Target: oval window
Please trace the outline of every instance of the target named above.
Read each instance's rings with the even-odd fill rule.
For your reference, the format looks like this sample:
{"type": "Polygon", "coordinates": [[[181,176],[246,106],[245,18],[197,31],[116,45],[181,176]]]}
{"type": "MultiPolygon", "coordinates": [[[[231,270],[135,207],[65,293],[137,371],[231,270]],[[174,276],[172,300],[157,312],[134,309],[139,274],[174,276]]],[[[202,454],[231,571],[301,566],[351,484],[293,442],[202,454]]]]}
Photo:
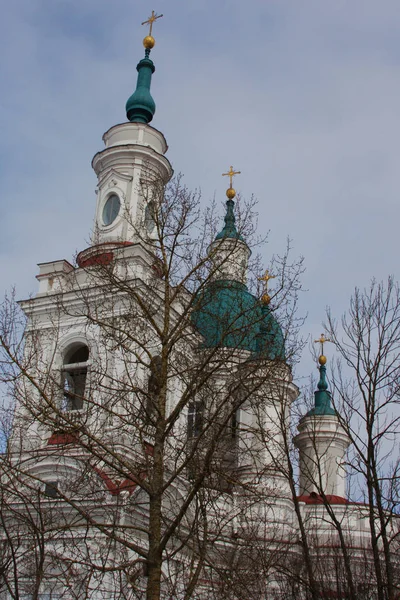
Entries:
{"type": "Polygon", "coordinates": [[[104,225],[107,226],[113,223],[119,213],[120,207],[120,199],[116,194],[112,194],[107,200],[104,206],[102,216],[104,225]]]}

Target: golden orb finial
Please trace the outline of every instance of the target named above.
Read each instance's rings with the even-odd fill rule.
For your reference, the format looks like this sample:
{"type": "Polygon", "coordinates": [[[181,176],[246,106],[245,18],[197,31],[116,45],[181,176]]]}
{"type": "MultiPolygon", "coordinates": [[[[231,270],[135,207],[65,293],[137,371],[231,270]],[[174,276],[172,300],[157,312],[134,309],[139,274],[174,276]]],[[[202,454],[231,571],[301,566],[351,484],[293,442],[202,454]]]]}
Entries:
{"type": "Polygon", "coordinates": [[[271,298],[269,294],[268,293],[264,293],[261,298],[261,303],[265,306],[270,304],[271,298]]]}
{"type": "Polygon", "coordinates": [[[236,196],[236,192],[234,188],[230,187],[231,188],[228,188],[226,192],[226,196],[231,200],[236,196]]]}
{"type": "Polygon", "coordinates": [[[153,48],[155,44],[155,40],[153,36],[149,35],[143,39],[143,46],[147,49],[151,49],[153,48]]]}
{"type": "Polygon", "coordinates": [[[324,343],[329,342],[331,342],[331,340],[325,337],[324,333],[322,333],[319,339],[315,340],[314,339],[314,343],[319,343],[321,346],[321,353],[318,360],[319,364],[322,366],[326,364],[327,360],[326,356],[323,354],[324,350],[324,343]]]}

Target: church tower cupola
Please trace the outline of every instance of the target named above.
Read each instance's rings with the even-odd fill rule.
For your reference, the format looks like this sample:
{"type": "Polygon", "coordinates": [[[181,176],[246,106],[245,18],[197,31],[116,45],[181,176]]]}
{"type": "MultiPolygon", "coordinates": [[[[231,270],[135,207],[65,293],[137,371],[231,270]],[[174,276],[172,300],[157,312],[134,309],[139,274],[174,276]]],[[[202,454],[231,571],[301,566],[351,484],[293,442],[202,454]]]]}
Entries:
{"type": "Polygon", "coordinates": [[[317,390],[314,394],[314,406],[300,421],[298,427],[299,434],[294,438],[294,442],[299,450],[300,466],[300,497],[304,498],[312,494],[317,499],[323,494],[329,502],[336,502],[344,500],[346,475],[343,463],[346,451],[350,444],[350,440],[342,424],[338,414],[331,405],[331,397],[326,379],[326,364],[327,360],[323,352],[324,344],[329,341],[323,334],[315,342],[321,344],[321,353],[318,360],[320,377],[317,390]]]}
{"type": "Polygon", "coordinates": [[[138,74],[136,90],[127,102],[126,107],[128,121],[111,127],[103,136],[105,147],[93,157],[92,165],[98,179],[96,209],[92,239],[92,246],[78,255],[78,266],[86,266],[95,260],[98,252],[113,252],[115,248],[121,248],[139,243],[150,246],[156,234],[153,216],[155,205],[162,202],[164,186],[171,178],[173,171],[168,159],[164,156],[168,148],[164,135],[149,124],[155,112],[155,103],[150,93],[151,79],[155,69],[150,53],[155,44],[152,34],[153,23],[164,15],[156,15],[153,10],[151,16],[142,24],[150,26],[149,34],[144,38],[145,56],[137,65],[138,74]]]}
{"type": "MultiPolygon", "coordinates": [[[[236,193],[232,185],[232,177],[241,173],[231,166],[229,171],[222,175],[230,177],[230,187],[226,190],[227,201],[223,227],[209,247],[208,254],[211,265],[211,276],[205,287],[198,293],[196,307],[192,314],[192,321],[204,339],[203,347],[222,347],[248,351],[256,358],[284,360],[284,342],[281,329],[266,302],[261,302],[247,289],[247,277],[248,263],[251,251],[237,227],[234,212],[234,200],[236,193]]],[[[266,300],[267,294],[262,297],[266,300]]]]}
{"type": "Polygon", "coordinates": [[[319,365],[320,378],[317,386],[318,390],[314,392],[315,404],[313,408],[307,413],[307,416],[318,415],[336,415],[336,411],[331,407],[331,396],[326,378],[326,364],[327,360],[325,355],[323,353],[323,344],[328,341],[322,333],[320,340],[316,340],[316,343],[320,343],[322,347],[321,354],[318,359],[319,365]]]}
{"type": "Polygon", "coordinates": [[[126,112],[128,120],[131,122],[148,124],[153,118],[156,108],[155,103],[151,95],[150,91],[152,75],[156,69],[153,62],[150,58],[150,53],[155,44],[155,40],[152,34],[153,23],[164,15],[156,15],[152,10],[152,14],[147,21],[143,22],[142,25],[149,24],[149,34],[144,38],[143,43],[145,50],[145,57],[138,63],[137,68],[138,73],[136,91],[131,95],[126,104],[126,112]]]}
{"type": "Polygon", "coordinates": [[[226,190],[226,195],[228,199],[226,203],[226,213],[224,219],[224,227],[216,236],[214,241],[210,246],[209,251],[209,255],[213,265],[214,274],[212,279],[226,281],[235,281],[246,285],[247,279],[247,272],[248,262],[251,252],[246,242],[241,234],[237,230],[234,212],[234,199],[236,195],[236,191],[232,186],[232,180],[234,176],[240,174],[240,171],[234,171],[232,165],[228,172],[222,175],[230,177],[230,187],[226,190]]]}

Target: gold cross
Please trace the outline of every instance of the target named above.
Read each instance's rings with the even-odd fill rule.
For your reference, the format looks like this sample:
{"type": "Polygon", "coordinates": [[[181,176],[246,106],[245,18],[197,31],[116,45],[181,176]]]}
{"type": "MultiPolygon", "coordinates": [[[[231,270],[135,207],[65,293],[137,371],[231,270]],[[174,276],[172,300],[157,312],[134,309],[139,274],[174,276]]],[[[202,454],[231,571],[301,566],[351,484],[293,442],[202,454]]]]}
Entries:
{"type": "Polygon", "coordinates": [[[269,280],[274,278],[277,276],[272,275],[269,271],[267,268],[263,276],[258,278],[258,281],[264,281],[266,285],[264,286],[267,287],[268,283],[269,280]]]}
{"type": "Polygon", "coordinates": [[[156,15],[153,9],[152,12],[152,13],[148,20],[142,23],[142,25],[149,24],[150,28],[149,29],[149,34],[147,35],[151,36],[152,35],[152,31],[153,23],[158,19],[164,16],[162,15],[164,14],[158,15],[156,15]]]}
{"type": "Polygon", "coordinates": [[[270,303],[271,299],[267,289],[268,287],[268,281],[271,279],[275,278],[277,276],[272,275],[268,270],[266,270],[263,276],[258,278],[258,281],[261,281],[265,283],[265,287],[264,292],[261,298],[262,303],[263,305],[267,305],[270,303]]]}
{"type": "Polygon", "coordinates": [[[230,166],[230,169],[228,173],[221,174],[224,176],[229,176],[230,178],[230,186],[232,189],[232,180],[233,176],[234,176],[241,173],[240,171],[235,172],[233,169],[233,166],[230,166]]]}
{"type": "Polygon", "coordinates": [[[324,353],[324,343],[329,342],[331,342],[331,340],[325,337],[324,333],[322,333],[320,338],[316,340],[314,340],[314,343],[318,343],[321,344],[321,355],[325,354],[324,353]]]}

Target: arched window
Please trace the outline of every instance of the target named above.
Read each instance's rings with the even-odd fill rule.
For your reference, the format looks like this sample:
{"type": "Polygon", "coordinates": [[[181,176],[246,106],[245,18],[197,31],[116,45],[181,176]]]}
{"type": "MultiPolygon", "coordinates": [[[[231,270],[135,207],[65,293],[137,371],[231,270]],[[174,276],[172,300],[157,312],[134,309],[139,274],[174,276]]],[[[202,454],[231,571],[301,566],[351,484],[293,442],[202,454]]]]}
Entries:
{"type": "Polygon", "coordinates": [[[62,409],[66,411],[77,410],[82,410],[87,378],[89,351],[88,347],[83,344],[77,344],[70,348],[65,355],[63,369],[63,388],[64,392],[62,409]]]}

